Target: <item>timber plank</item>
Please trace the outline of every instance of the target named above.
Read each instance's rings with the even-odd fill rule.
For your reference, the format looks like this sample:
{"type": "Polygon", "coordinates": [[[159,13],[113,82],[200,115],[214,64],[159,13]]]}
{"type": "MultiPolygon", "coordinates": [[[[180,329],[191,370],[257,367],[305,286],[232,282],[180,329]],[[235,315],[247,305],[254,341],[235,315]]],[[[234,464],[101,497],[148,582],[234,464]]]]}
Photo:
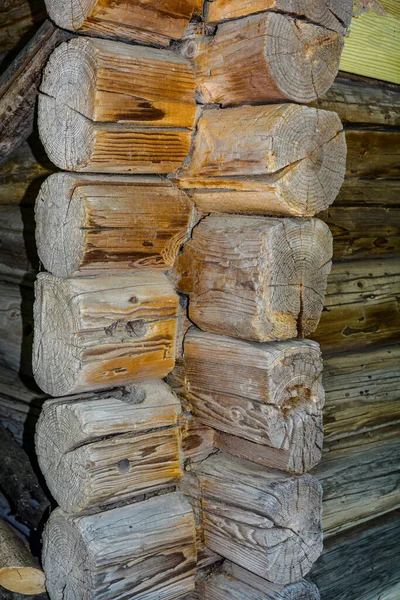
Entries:
{"type": "Polygon", "coordinates": [[[370,179],[347,178],[344,183],[335,202],[335,207],[342,206],[356,206],[364,208],[369,206],[398,207],[400,204],[400,180],[370,179]]]}
{"type": "Polygon", "coordinates": [[[345,131],[347,147],[347,160],[346,177],[359,177],[371,179],[379,178],[392,179],[400,179],[400,132],[396,131],[376,131],[371,129],[361,130],[348,130],[345,131]]]}

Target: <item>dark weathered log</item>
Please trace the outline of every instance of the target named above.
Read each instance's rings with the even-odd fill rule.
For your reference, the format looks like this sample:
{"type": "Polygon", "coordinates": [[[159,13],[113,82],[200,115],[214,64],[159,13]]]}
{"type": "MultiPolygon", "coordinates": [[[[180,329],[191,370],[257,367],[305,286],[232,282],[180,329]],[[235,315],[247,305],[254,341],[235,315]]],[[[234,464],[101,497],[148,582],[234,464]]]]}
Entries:
{"type": "Polygon", "coordinates": [[[400,559],[400,546],[398,542],[400,534],[400,511],[396,511],[386,517],[370,522],[328,539],[324,545],[324,552],[314,567],[310,575],[320,590],[323,600],[376,600],[380,598],[387,600],[397,600],[400,592],[400,574],[398,566],[400,559]]]}
{"type": "Polygon", "coordinates": [[[302,17],[312,22],[318,23],[332,30],[342,32],[349,26],[352,17],[353,9],[353,5],[352,0],[313,0],[309,1],[299,0],[249,0],[247,3],[240,0],[210,0],[206,2],[206,18],[208,22],[216,22],[230,19],[234,19],[269,9],[279,12],[285,12],[302,17]]]}
{"type": "Polygon", "coordinates": [[[210,577],[199,580],[197,587],[203,600],[321,600],[316,586],[311,583],[304,580],[293,584],[285,585],[281,585],[273,584],[234,564],[226,560],[220,570],[210,577]]]}
{"type": "Polygon", "coordinates": [[[0,517],[0,594],[1,592],[1,586],[11,591],[24,594],[38,594],[45,591],[45,577],[43,571],[38,567],[28,549],[23,542],[0,517]]]}
{"type": "Polygon", "coordinates": [[[343,185],[335,202],[335,206],[359,206],[363,207],[367,206],[398,207],[400,194],[400,180],[395,180],[379,179],[377,180],[367,179],[350,178],[345,180],[343,185]]]}
{"type": "Polygon", "coordinates": [[[178,598],[193,590],[196,562],[194,518],[189,503],[180,494],[174,493],[157,497],[141,502],[89,516],[71,516],[57,508],[51,515],[44,533],[43,563],[46,576],[46,584],[51,598],[62,597],[66,600],[113,600],[138,597],[142,600],[168,600],[178,598]]]}
{"type": "Polygon", "coordinates": [[[331,267],[332,241],[329,228],[318,219],[285,219],[215,215],[202,220],[193,231],[193,235],[179,257],[173,274],[178,290],[190,296],[189,317],[196,325],[205,330],[230,336],[259,341],[277,340],[306,336],[316,329],[322,310],[327,276],[331,267]]]}
{"type": "Polygon", "coordinates": [[[164,274],[154,271],[112,277],[59,279],[47,273],[39,273],[36,285],[36,298],[34,310],[35,330],[33,354],[33,370],[36,381],[43,390],[53,396],[60,396],[78,392],[125,385],[133,380],[164,378],[174,365],[176,316],[178,303],[178,296],[164,274]]]}
{"type": "Polygon", "coordinates": [[[45,403],[36,429],[36,450],[40,467],[50,491],[61,508],[68,513],[76,513],[128,499],[134,496],[176,484],[181,475],[178,420],[180,413],[180,403],[164,382],[156,380],[95,395],[90,394],[76,398],[50,400],[45,403]]]}
{"type": "Polygon", "coordinates": [[[1,18],[0,25],[0,53],[12,52],[24,45],[27,37],[35,31],[40,24],[46,17],[46,8],[43,0],[36,0],[32,2],[28,0],[1,0],[0,5],[1,18]]]}
{"type": "Polygon", "coordinates": [[[33,330],[33,291],[31,287],[10,282],[1,282],[0,307],[0,364],[15,371],[20,371],[28,375],[32,373],[32,352],[33,330]]]}
{"type": "Polygon", "coordinates": [[[160,269],[165,271],[173,266],[180,246],[186,239],[194,223],[194,206],[185,193],[178,189],[169,180],[147,177],[95,176],[58,173],[48,178],[42,185],[36,204],[36,237],[40,259],[45,269],[57,276],[66,277],[73,275],[114,274],[140,269],[160,269]]]}
{"type": "Polygon", "coordinates": [[[332,353],[362,349],[368,346],[398,342],[400,329],[400,313],[398,299],[398,295],[400,276],[400,264],[398,258],[381,261],[376,260],[364,261],[349,261],[334,264],[332,271],[328,279],[328,285],[325,300],[325,305],[318,328],[312,337],[320,343],[323,352],[332,353]]]}
{"type": "Polygon", "coordinates": [[[316,479],[309,475],[291,476],[282,472],[273,471],[223,453],[220,453],[205,460],[183,479],[182,486],[183,492],[190,496],[201,499],[201,513],[206,546],[213,551],[273,583],[284,584],[296,582],[304,576],[318,557],[322,549],[321,516],[321,489],[316,479]]]}
{"type": "Polygon", "coordinates": [[[346,158],[346,144],[341,122],[335,113],[293,104],[273,104],[261,106],[246,106],[227,110],[215,109],[204,110],[197,124],[197,129],[192,144],[191,155],[177,174],[176,181],[181,188],[188,190],[200,209],[205,211],[241,213],[310,216],[328,207],[335,199],[343,182],[346,158]]]}
{"type": "Polygon", "coordinates": [[[343,42],[343,35],[325,28],[273,12],[265,12],[219,25],[214,36],[194,38],[184,43],[181,49],[183,56],[193,59],[199,100],[204,103],[217,103],[228,106],[252,103],[262,103],[289,100],[297,102],[311,102],[326,92],[333,82],[338,71],[343,42]]]}
{"type": "Polygon", "coordinates": [[[77,38],[63,44],[53,52],[44,71],[39,95],[39,132],[49,158],[59,167],[67,170],[80,171],[130,173],[169,173],[178,168],[188,153],[195,114],[194,78],[191,67],[187,61],[170,51],[89,38],[77,38]]]}
{"type": "Polygon", "coordinates": [[[379,178],[394,179],[400,179],[399,163],[400,159],[400,132],[396,130],[392,131],[377,131],[370,129],[363,130],[346,130],[346,141],[348,149],[346,177],[361,177],[371,179],[379,178]]]}
{"type": "Polygon", "coordinates": [[[10,433],[1,423],[0,426],[1,443],[0,448],[0,485],[15,510],[16,515],[18,519],[32,529],[37,529],[42,521],[45,512],[49,506],[49,502],[41,488],[27,456],[23,449],[19,446],[10,433]]]}
{"type": "Polygon", "coordinates": [[[23,143],[32,132],[36,100],[42,70],[49,55],[60,42],[70,37],[66,32],[60,30],[47,20],[40,28],[27,45],[0,78],[0,167],[6,162],[14,150],[23,143]]]}
{"type": "Polygon", "coordinates": [[[47,9],[51,19],[61,27],[68,30],[80,32],[97,36],[114,37],[127,40],[136,40],[152,44],[168,45],[171,39],[178,39],[182,37],[193,14],[197,14],[202,10],[203,0],[148,0],[144,3],[140,0],[128,0],[124,2],[117,2],[110,0],[86,0],[82,2],[78,0],[71,0],[67,3],[63,0],[45,0],[47,9]]]}
{"type": "Polygon", "coordinates": [[[33,211],[31,207],[22,207],[14,204],[8,205],[0,204],[0,276],[2,280],[10,281],[18,283],[26,282],[29,280],[33,281],[36,272],[39,264],[35,245],[33,211]]]}
{"type": "Polygon", "coordinates": [[[184,345],[185,379],[184,395],[197,419],[205,424],[229,435],[217,435],[216,445],[232,454],[246,458],[267,466],[303,474],[320,460],[323,434],[322,425],[322,410],[324,395],[321,381],[322,363],[319,347],[310,341],[292,341],[257,345],[253,343],[191,329],[186,336],[184,345]]]}

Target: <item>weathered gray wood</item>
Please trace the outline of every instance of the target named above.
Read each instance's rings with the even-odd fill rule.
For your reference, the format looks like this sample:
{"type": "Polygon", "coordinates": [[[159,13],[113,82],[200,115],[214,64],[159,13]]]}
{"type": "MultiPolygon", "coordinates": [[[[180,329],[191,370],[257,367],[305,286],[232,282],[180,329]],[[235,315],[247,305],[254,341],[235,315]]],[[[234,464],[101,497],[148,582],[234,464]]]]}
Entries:
{"type": "Polygon", "coordinates": [[[316,329],[322,310],[327,279],[331,266],[332,238],[328,227],[317,219],[285,219],[215,215],[202,220],[194,230],[191,238],[178,259],[173,275],[178,290],[190,296],[189,317],[199,328],[215,333],[257,341],[278,340],[306,336],[316,329]]]}
{"type": "Polygon", "coordinates": [[[39,133],[49,158],[59,167],[66,170],[110,173],[168,173],[177,170],[188,153],[196,109],[194,77],[188,61],[170,51],[89,38],[76,38],[59,46],[52,54],[44,70],[40,90],[38,112],[39,133]]]}
{"type": "Polygon", "coordinates": [[[322,547],[321,518],[321,489],[317,480],[309,475],[293,476],[277,471],[273,471],[223,453],[210,457],[194,468],[191,479],[188,474],[182,481],[182,491],[190,496],[201,499],[201,513],[206,546],[213,551],[271,582],[280,584],[295,583],[307,573],[320,554],[322,547]]]}
{"type": "Polygon", "coordinates": [[[181,476],[180,442],[178,424],[181,404],[165,383],[155,380],[104,393],[88,394],[80,397],[51,400],[45,402],[36,430],[36,450],[40,467],[50,491],[61,508],[68,513],[76,513],[126,500],[134,496],[175,485],[181,476]]]}
{"type": "Polygon", "coordinates": [[[293,341],[264,344],[257,344],[228,337],[202,332],[193,328],[188,331],[184,341],[185,385],[183,394],[194,414],[203,424],[230,435],[216,435],[217,446],[231,453],[267,466],[297,473],[306,472],[320,460],[323,439],[322,412],[324,393],[322,386],[322,361],[319,347],[311,341],[293,341]],[[254,453],[246,452],[247,448],[254,448],[254,453]]]}
{"type": "Polygon", "coordinates": [[[152,269],[167,270],[173,266],[181,244],[186,240],[195,218],[193,204],[184,193],[167,180],[153,177],[103,176],[76,175],[68,173],[55,173],[42,184],[36,203],[35,211],[36,225],[36,237],[40,259],[45,269],[57,276],[64,277],[83,275],[100,275],[121,273],[139,269],[152,269]]]}
{"type": "Polygon", "coordinates": [[[260,106],[249,106],[227,109],[204,109],[198,121],[189,158],[178,172],[175,179],[180,187],[188,191],[200,209],[204,211],[275,215],[312,216],[328,207],[336,198],[344,179],[346,159],[346,142],[341,122],[336,113],[293,104],[272,104],[260,106]]]}
{"type": "Polygon", "coordinates": [[[36,298],[34,310],[35,330],[33,354],[33,369],[36,382],[47,394],[58,396],[127,384],[134,380],[164,378],[174,365],[176,315],[179,298],[164,273],[143,271],[126,275],[92,278],[72,278],[63,280],[46,273],[39,274],[36,283],[36,298]]]}
{"type": "Polygon", "coordinates": [[[237,20],[230,21],[219,25],[214,35],[205,37],[196,37],[184,43],[181,49],[182,54],[193,61],[199,100],[204,103],[217,103],[226,106],[245,104],[275,102],[289,100],[302,103],[311,102],[326,92],[332,84],[338,71],[343,42],[343,35],[323,27],[274,12],[263,12],[237,20]]]}
{"type": "Polygon", "coordinates": [[[89,516],[71,516],[58,509],[53,512],[47,524],[44,535],[43,561],[49,595],[53,600],[62,597],[66,600],[121,600],[135,597],[141,600],[173,600],[193,591],[196,560],[194,519],[189,503],[180,494],[174,493],[157,497],[141,502],[89,516]]]}
{"type": "Polygon", "coordinates": [[[38,594],[45,591],[45,577],[43,571],[38,567],[28,549],[24,544],[4,521],[0,517],[0,594],[1,592],[1,586],[11,591],[26,594],[38,594]]]}

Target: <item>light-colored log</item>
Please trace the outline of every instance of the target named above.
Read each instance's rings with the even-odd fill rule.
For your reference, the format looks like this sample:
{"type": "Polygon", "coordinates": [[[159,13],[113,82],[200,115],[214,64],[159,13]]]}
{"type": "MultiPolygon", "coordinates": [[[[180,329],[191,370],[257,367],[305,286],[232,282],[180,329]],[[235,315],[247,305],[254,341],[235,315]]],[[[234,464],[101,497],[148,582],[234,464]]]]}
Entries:
{"type": "Polygon", "coordinates": [[[43,183],[36,202],[36,237],[39,255],[45,269],[60,277],[115,274],[141,269],[154,269],[167,270],[173,266],[180,246],[185,241],[194,222],[194,206],[185,193],[178,189],[168,180],[148,177],[75,175],[67,173],[55,173],[43,183]]]}
{"type": "Polygon", "coordinates": [[[144,3],[140,0],[113,1],[109,0],[71,0],[67,3],[63,0],[45,0],[46,6],[51,19],[61,28],[97,36],[114,37],[127,40],[135,40],[147,43],[168,46],[171,39],[178,39],[183,37],[186,28],[193,14],[201,13],[203,0],[148,0],[144,3]]]}
{"type": "Polygon", "coordinates": [[[293,104],[273,104],[261,106],[248,106],[226,109],[205,109],[199,119],[190,155],[183,168],[178,171],[175,179],[181,188],[188,190],[198,206],[203,211],[304,216],[311,216],[328,207],[335,199],[343,182],[346,162],[346,144],[341,122],[336,113],[293,104]]]}
{"type": "Polygon", "coordinates": [[[33,355],[33,370],[36,381],[43,390],[53,396],[58,396],[127,384],[134,380],[164,378],[174,365],[176,316],[178,297],[165,275],[154,271],[149,273],[143,271],[131,275],[108,277],[59,279],[47,273],[39,273],[36,285],[36,298],[34,310],[35,329],[33,355]]]}
{"type": "Polygon", "coordinates": [[[189,295],[189,318],[203,330],[225,335],[258,341],[277,340],[308,336],[317,326],[323,306],[327,277],[331,267],[332,240],[329,228],[318,219],[283,219],[260,217],[216,215],[202,220],[193,231],[193,235],[179,257],[173,274],[178,290],[189,295]]]}
{"type": "Polygon", "coordinates": [[[43,561],[49,595],[53,600],[61,597],[65,600],[120,600],[137,597],[141,600],[171,600],[180,598],[193,590],[196,562],[194,518],[189,503],[180,494],[172,493],[90,516],[71,516],[58,508],[51,515],[44,533],[43,561]]]}
{"type": "Polygon", "coordinates": [[[239,18],[250,14],[268,10],[272,10],[285,13],[293,14],[315,23],[318,23],[332,30],[342,32],[349,26],[353,12],[353,0],[250,0],[246,3],[239,0],[208,0],[205,7],[206,15],[206,19],[209,23],[239,18]]]}
{"type": "Polygon", "coordinates": [[[200,580],[197,587],[201,593],[202,600],[321,600],[316,586],[311,583],[304,580],[299,582],[287,585],[281,585],[273,584],[226,560],[220,571],[218,571],[210,577],[200,580]]]}
{"type": "Polygon", "coordinates": [[[39,594],[45,591],[45,577],[43,571],[36,565],[32,556],[25,545],[2,519],[0,519],[0,585],[11,591],[22,594],[39,594]]]}
{"type": "Polygon", "coordinates": [[[291,476],[282,472],[270,470],[223,453],[207,458],[193,470],[193,480],[182,492],[201,499],[202,520],[206,545],[209,549],[273,583],[280,584],[294,583],[306,575],[322,551],[321,510],[322,490],[317,480],[309,475],[291,476]]]}
{"type": "Polygon", "coordinates": [[[214,36],[191,40],[183,44],[181,52],[185,56],[192,59],[195,70],[197,88],[200,101],[204,103],[217,103],[228,106],[252,103],[278,102],[284,100],[289,100],[302,103],[311,102],[326,92],[332,84],[338,72],[341,52],[343,47],[343,37],[340,33],[281,14],[270,12],[265,12],[219,25],[214,36]]]}
{"type": "Polygon", "coordinates": [[[318,345],[309,341],[292,341],[264,344],[258,344],[190,329],[186,336],[184,346],[185,376],[185,395],[196,418],[204,424],[228,435],[216,435],[216,445],[230,453],[270,467],[298,473],[306,472],[319,461],[323,439],[322,420],[322,411],[324,396],[321,379],[322,361],[318,345]]]}
{"type": "Polygon", "coordinates": [[[38,121],[40,135],[49,158],[62,169],[77,171],[132,173],[169,173],[178,168],[188,153],[196,107],[194,95],[194,76],[188,62],[171,51],[87,38],[77,38],[60,45],[52,54],[44,71],[40,88],[38,121]]]}
{"type": "Polygon", "coordinates": [[[81,397],[50,400],[45,403],[36,428],[36,451],[40,467],[50,491],[61,508],[68,513],[75,513],[129,499],[135,496],[176,484],[181,476],[178,419],[180,412],[180,403],[164,382],[155,380],[129,387],[81,397]]]}
{"type": "Polygon", "coordinates": [[[21,372],[28,376],[32,371],[32,349],[33,327],[32,306],[33,308],[33,292],[31,287],[10,282],[1,281],[0,308],[0,364],[17,372],[21,372]]]}

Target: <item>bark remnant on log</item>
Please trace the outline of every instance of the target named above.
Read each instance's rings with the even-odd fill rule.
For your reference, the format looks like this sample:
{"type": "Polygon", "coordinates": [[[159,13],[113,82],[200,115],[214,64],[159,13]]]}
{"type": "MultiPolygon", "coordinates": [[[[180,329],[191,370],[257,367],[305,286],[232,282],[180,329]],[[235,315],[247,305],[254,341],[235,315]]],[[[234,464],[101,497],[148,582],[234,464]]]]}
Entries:
{"type": "Polygon", "coordinates": [[[126,275],[92,278],[71,278],[62,280],[47,273],[40,273],[36,281],[34,314],[35,328],[33,355],[33,370],[37,384],[47,393],[56,397],[86,391],[128,384],[132,381],[165,377],[174,365],[176,317],[179,298],[163,273],[143,271],[126,275]]]}
{"type": "Polygon", "coordinates": [[[261,342],[307,336],[317,327],[323,306],[324,295],[331,266],[332,246],[332,237],[328,227],[319,219],[298,219],[239,216],[214,215],[204,219],[194,228],[192,237],[185,246],[171,275],[179,291],[189,295],[189,317],[202,330],[261,342]]]}

